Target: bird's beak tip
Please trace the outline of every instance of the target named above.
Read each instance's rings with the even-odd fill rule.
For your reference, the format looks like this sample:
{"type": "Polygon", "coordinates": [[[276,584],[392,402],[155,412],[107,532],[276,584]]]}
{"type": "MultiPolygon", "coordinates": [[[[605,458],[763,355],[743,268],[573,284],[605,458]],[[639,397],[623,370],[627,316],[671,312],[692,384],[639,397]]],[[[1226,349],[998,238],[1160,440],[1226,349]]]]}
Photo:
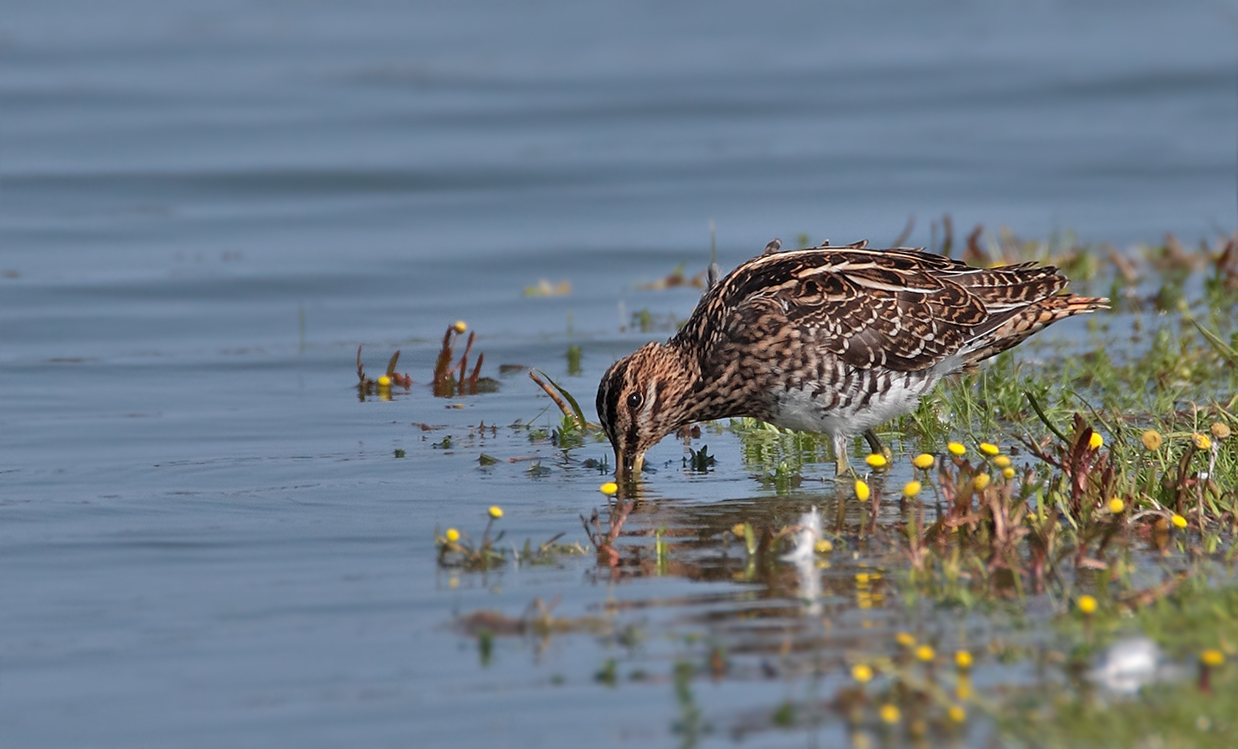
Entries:
{"type": "Polygon", "coordinates": [[[629,461],[623,451],[616,449],[615,453],[616,461],[615,475],[618,480],[629,480],[638,478],[643,468],[644,458],[643,451],[637,454],[629,461]]]}

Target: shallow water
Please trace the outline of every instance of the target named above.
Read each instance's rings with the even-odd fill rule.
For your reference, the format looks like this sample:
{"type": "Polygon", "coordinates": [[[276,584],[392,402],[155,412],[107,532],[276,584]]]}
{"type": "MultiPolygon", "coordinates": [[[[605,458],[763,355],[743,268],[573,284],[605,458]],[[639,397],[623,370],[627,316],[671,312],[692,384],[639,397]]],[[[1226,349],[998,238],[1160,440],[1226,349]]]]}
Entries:
{"type": "MultiPolygon", "coordinates": [[[[978,221],[1038,237],[1071,227],[1086,241],[1155,241],[1168,230],[1191,242],[1235,221],[1235,8],[1227,4],[1051,3],[1034,10],[967,2],[930,10],[890,3],[638,6],[553,6],[282,3],[9,3],[0,21],[0,551],[0,724],[10,746],[439,746],[680,743],[672,664],[723,647],[737,655],[729,679],[696,681],[695,697],[713,731],[699,740],[727,745],[756,710],[829,692],[845,672],[825,667],[816,679],[779,650],[787,632],[832,659],[858,631],[890,633],[902,620],[895,601],[859,611],[851,566],[825,577],[828,638],[802,616],[790,569],[745,582],[717,535],[747,516],[784,520],[834,495],[815,480],[781,497],[742,463],[734,436],[705,434],[718,466],[706,476],[682,470],[683,447],[668,439],[651,454],[649,501],[630,529],[700,537],[698,551],[676,540],[678,569],[655,567],[613,580],[591,555],[485,575],[436,569],[435,527],[481,532],[487,506],[502,504],[507,539],[586,541],[577,517],[600,505],[597,443],[563,454],[509,424],[553,425],[553,407],[521,373],[499,376],[500,363],[545,369],[589,405],[600,374],[615,358],[664,333],[632,329],[631,312],[686,317],[699,290],[638,291],[682,262],[690,276],[708,263],[712,220],[724,269],[756,253],[770,237],[890,242],[917,215],[911,242],[931,243],[930,220],[950,211],[960,234],[978,221]],[[535,599],[558,601],[556,616],[608,618],[612,632],[499,640],[485,662],[475,640],[449,627],[454,615],[489,608],[517,616],[535,599]],[[444,326],[462,318],[475,330],[497,393],[436,400],[427,384],[444,326]],[[417,384],[391,401],[358,400],[353,380],[357,344],[373,374],[396,348],[417,384]],[[567,296],[524,297],[539,280],[571,282],[567,296]],[[581,373],[569,375],[566,350],[582,347],[581,373]],[[613,657],[619,685],[594,677],[613,657]]],[[[828,721],[818,728],[760,733],[766,744],[838,743],[842,729],[828,721]]],[[[1082,322],[1066,321],[1053,334],[1078,336],[1082,322]]]]}

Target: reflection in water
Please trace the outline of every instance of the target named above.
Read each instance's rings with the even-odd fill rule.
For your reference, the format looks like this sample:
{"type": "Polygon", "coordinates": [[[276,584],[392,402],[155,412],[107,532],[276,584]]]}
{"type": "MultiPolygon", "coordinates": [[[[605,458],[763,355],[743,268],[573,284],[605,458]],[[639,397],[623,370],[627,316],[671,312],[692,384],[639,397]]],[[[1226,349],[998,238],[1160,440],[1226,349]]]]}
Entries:
{"type": "Polygon", "coordinates": [[[791,532],[794,546],[791,550],[780,557],[782,561],[792,562],[795,566],[798,577],[798,597],[805,607],[803,613],[808,616],[818,615],[821,610],[819,598],[821,588],[817,557],[822,528],[821,517],[815,504],[810,511],[801,515],[798,523],[787,530],[791,532]]]}
{"type": "MultiPolygon", "coordinates": [[[[992,709],[978,693],[972,676],[978,663],[986,663],[986,679],[1012,664],[1031,661],[1040,682],[1052,686],[1063,682],[1061,647],[1051,629],[1021,629],[1014,624],[1038,606],[1051,606],[1052,598],[1034,592],[1037,584],[1051,586],[1055,598],[1063,595],[1063,586],[1084,584],[1098,563],[1085,561],[1074,574],[1059,551],[1056,579],[1044,578],[1035,544],[1018,546],[1010,528],[1024,526],[1020,518],[1038,508],[1017,480],[999,472],[991,479],[987,462],[1008,463],[994,448],[978,463],[958,454],[933,460],[918,455],[917,469],[933,491],[924,491],[920,481],[907,482],[897,500],[884,496],[882,480],[873,480],[872,496],[863,501],[846,489],[728,501],[696,502],[658,497],[641,481],[607,486],[615,495],[586,522],[599,556],[593,580],[621,586],[646,578],[674,578],[712,585],[709,589],[670,596],[613,598],[603,607],[612,632],[632,631],[623,619],[639,614],[637,641],[648,642],[657,630],[678,644],[663,656],[676,659],[675,682],[683,712],[680,728],[707,725],[692,696],[690,674],[727,682],[783,680],[796,691],[781,704],[737,712],[727,719],[726,728],[734,737],[791,727],[812,732],[842,725],[857,745],[898,735],[914,743],[955,744],[963,740],[969,709],[992,709]],[[832,530],[823,529],[822,516],[840,518],[832,530]]],[[[1115,536],[1122,526],[1103,526],[1135,568],[1151,572],[1160,559],[1138,551],[1136,535],[1115,536]]],[[[612,684],[622,680],[622,664],[611,659],[603,670],[612,684]]],[[[1146,575],[1109,583],[1131,585],[1146,575]]],[[[1073,439],[1088,441],[1082,429],[1073,439]]]]}

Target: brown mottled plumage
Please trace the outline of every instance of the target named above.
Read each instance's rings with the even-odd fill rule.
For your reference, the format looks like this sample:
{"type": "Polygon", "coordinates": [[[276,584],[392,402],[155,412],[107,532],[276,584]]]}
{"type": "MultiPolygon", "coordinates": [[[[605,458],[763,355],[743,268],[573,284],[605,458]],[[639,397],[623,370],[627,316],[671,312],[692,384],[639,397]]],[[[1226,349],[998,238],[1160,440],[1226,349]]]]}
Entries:
{"type": "Polygon", "coordinates": [[[785,428],[829,433],[833,438],[840,474],[847,469],[845,445],[847,438],[862,433],[879,450],[873,427],[910,409],[940,379],[1008,349],[1057,320],[1105,307],[1108,300],[1061,293],[1069,281],[1054,267],[1031,263],[984,269],[917,249],[866,250],[867,243],[782,252],[774,239],[763,254],[743,264],[708,289],[681,330],[665,344],[650,343],[610,367],[600,382],[596,404],[601,423],[615,450],[618,473],[639,472],[646,450],[666,435],[690,423],[727,417],[751,416],[785,428]]]}

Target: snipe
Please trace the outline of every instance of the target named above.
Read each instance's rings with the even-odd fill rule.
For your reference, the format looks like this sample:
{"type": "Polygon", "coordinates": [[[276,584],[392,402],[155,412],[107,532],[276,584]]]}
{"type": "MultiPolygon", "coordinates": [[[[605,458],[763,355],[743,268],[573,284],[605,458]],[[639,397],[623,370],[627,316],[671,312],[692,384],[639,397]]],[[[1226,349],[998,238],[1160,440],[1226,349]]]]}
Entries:
{"type": "Polygon", "coordinates": [[[617,476],[640,471],[647,450],[666,435],[694,422],[747,415],[789,429],[828,433],[832,437],[840,475],[848,470],[846,441],[862,433],[876,452],[881,449],[873,427],[914,408],[919,398],[945,376],[970,367],[1017,344],[1056,320],[1106,307],[1108,300],[1061,293],[1069,281],[1056,268],[1028,263],[985,269],[917,249],[866,249],[867,243],[781,252],[779,240],[772,241],[763,254],[744,263],[707,290],[683,328],[665,344],[650,343],[612,365],[602,378],[595,403],[600,421],[615,451],[617,476]]]}

